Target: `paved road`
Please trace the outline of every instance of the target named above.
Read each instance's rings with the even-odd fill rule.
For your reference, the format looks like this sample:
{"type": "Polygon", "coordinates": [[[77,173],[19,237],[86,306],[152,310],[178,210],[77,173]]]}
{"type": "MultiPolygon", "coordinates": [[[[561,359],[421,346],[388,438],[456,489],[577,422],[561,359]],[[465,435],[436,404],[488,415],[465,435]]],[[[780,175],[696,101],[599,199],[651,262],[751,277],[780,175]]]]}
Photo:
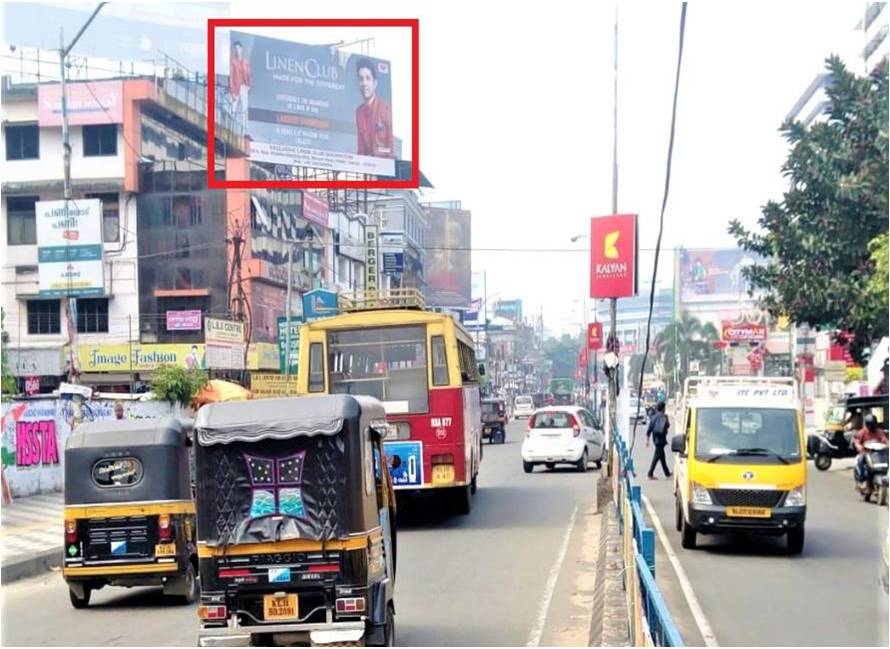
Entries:
{"type": "MultiPolygon", "coordinates": [[[[596,470],[583,475],[567,470],[523,474],[518,450],[525,424],[517,421],[509,426],[507,444],[486,447],[477,494],[471,514],[463,517],[440,517],[421,511],[410,512],[400,529],[397,598],[397,639],[401,645],[525,645],[530,636],[543,644],[586,644],[596,540],[590,535],[600,527],[591,513],[595,498],[596,470]],[[555,562],[563,547],[567,547],[562,563],[555,562]],[[547,593],[552,593],[550,607],[545,607],[547,593]]],[[[10,585],[2,588],[2,643],[11,645],[194,645],[197,625],[194,606],[167,605],[158,589],[104,589],[95,593],[90,609],[77,611],[70,607],[66,588],[57,572],[10,585]]]]}
{"type": "MultiPolygon", "coordinates": [[[[644,432],[639,430],[634,454],[644,491],[655,510],[720,646],[827,646],[888,646],[888,598],[880,586],[881,549],[888,527],[888,508],[862,502],[853,490],[851,471],[819,473],[811,465],[808,477],[808,507],[805,549],[799,558],[784,555],[784,538],[700,536],[698,550],[683,550],[674,527],[674,504],[671,480],[646,481],[651,450],[644,447],[644,432]]],[[[690,629],[688,642],[701,638],[676,582],[676,574],[665,560],[657,566],[659,583],[668,591],[681,627],[690,629]]],[[[664,549],[658,540],[656,552],[665,555],[664,549]]]]}

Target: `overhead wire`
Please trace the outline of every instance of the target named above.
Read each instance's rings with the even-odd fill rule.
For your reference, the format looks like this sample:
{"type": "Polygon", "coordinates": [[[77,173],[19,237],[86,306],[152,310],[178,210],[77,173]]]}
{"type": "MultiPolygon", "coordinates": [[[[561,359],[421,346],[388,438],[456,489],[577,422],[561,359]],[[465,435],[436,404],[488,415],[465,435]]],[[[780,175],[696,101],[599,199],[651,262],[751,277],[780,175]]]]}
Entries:
{"type": "Polygon", "coordinates": [[[671,178],[672,160],[675,138],[678,97],[684,45],[687,2],[683,2],[681,8],[678,51],[672,109],[671,123],[667,156],[664,189],[659,221],[659,228],[656,243],[648,308],[646,332],[646,339],[640,371],[638,390],[637,411],[633,425],[630,450],[633,451],[636,436],[637,422],[640,413],[643,384],[651,338],[651,324],[654,307],[655,290],[664,225],[664,218],[669,195],[671,178]]]}

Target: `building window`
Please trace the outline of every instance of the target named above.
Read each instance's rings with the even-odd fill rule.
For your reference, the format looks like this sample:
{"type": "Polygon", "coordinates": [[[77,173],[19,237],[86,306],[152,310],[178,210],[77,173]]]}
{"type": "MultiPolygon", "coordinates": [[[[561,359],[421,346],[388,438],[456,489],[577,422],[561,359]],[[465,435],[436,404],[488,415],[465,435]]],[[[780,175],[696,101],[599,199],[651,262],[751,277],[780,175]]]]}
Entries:
{"type": "Polygon", "coordinates": [[[56,334],[60,333],[60,300],[29,300],[27,304],[28,334],[56,334]]]}
{"type": "Polygon", "coordinates": [[[29,125],[7,125],[5,129],[6,149],[6,160],[16,160],[39,159],[39,127],[35,124],[29,125]]]}
{"type": "Polygon", "coordinates": [[[102,204],[102,230],[103,242],[118,242],[120,239],[119,195],[115,193],[93,193],[84,195],[89,199],[99,199],[102,204]]]}
{"type": "Polygon", "coordinates": [[[7,240],[9,245],[36,245],[36,203],[38,197],[31,196],[29,197],[7,197],[7,240]]]}
{"type": "Polygon", "coordinates": [[[113,124],[108,124],[104,125],[89,125],[83,126],[83,153],[84,157],[102,156],[113,156],[117,154],[117,126],[113,124]]]}
{"type": "Polygon", "coordinates": [[[108,324],[108,298],[79,298],[77,301],[77,331],[80,333],[107,333],[109,329],[108,324]]]}

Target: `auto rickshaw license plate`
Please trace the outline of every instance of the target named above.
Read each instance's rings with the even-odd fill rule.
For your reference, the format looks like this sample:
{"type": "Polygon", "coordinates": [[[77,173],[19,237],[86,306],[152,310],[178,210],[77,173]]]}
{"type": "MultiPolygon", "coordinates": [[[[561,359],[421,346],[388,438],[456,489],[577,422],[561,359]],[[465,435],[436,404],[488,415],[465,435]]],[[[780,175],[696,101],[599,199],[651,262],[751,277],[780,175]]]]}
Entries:
{"type": "Polygon", "coordinates": [[[768,518],[771,516],[771,512],[770,508],[752,507],[727,507],[726,512],[728,516],[733,517],[758,518],[768,518]]]}
{"type": "Polygon", "coordinates": [[[434,465],[432,468],[432,484],[445,484],[454,482],[455,478],[455,474],[453,465],[434,465]]]}
{"type": "Polygon", "coordinates": [[[264,620],[298,620],[298,598],[296,594],[289,594],[284,596],[268,595],[264,595],[264,620]]]}
{"type": "Polygon", "coordinates": [[[162,556],[175,556],[176,552],[176,547],[175,543],[160,543],[155,545],[155,555],[159,557],[162,556]]]}

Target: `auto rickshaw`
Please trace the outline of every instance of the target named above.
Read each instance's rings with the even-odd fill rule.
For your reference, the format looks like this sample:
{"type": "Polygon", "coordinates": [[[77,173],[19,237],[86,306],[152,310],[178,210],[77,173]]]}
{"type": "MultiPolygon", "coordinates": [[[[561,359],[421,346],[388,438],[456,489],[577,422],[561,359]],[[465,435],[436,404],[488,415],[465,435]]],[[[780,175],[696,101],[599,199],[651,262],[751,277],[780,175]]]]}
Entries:
{"type": "Polygon", "coordinates": [[[191,494],[188,447],[191,442],[179,421],[171,417],[147,420],[87,422],[80,425],[69,436],[65,449],[64,542],[62,574],[68,586],[72,605],[76,608],[88,607],[92,591],[107,586],[163,586],[165,595],[174,596],[182,603],[194,603],[198,594],[195,509],[191,494]]]}
{"type": "Polygon", "coordinates": [[[235,646],[307,643],[315,645],[358,643],[375,646],[395,644],[394,601],[396,554],[395,498],[379,431],[386,425],[382,402],[367,396],[325,395],[208,404],[198,412],[194,425],[197,484],[198,550],[202,587],[198,646],[235,646]]]}
{"type": "Polygon", "coordinates": [[[485,398],[481,402],[482,435],[484,439],[488,439],[490,443],[505,443],[507,419],[506,404],[505,400],[497,398],[485,398]]]}
{"type": "Polygon", "coordinates": [[[876,417],[879,427],[886,430],[888,425],[888,394],[860,397],[850,396],[838,402],[828,413],[824,431],[820,434],[811,434],[807,440],[807,454],[814,458],[814,466],[821,471],[826,471],[831,467],[833,459],[854,457],[858,454],[852,441],[862,428],[865,415],[872,414],[876,417]]]}

